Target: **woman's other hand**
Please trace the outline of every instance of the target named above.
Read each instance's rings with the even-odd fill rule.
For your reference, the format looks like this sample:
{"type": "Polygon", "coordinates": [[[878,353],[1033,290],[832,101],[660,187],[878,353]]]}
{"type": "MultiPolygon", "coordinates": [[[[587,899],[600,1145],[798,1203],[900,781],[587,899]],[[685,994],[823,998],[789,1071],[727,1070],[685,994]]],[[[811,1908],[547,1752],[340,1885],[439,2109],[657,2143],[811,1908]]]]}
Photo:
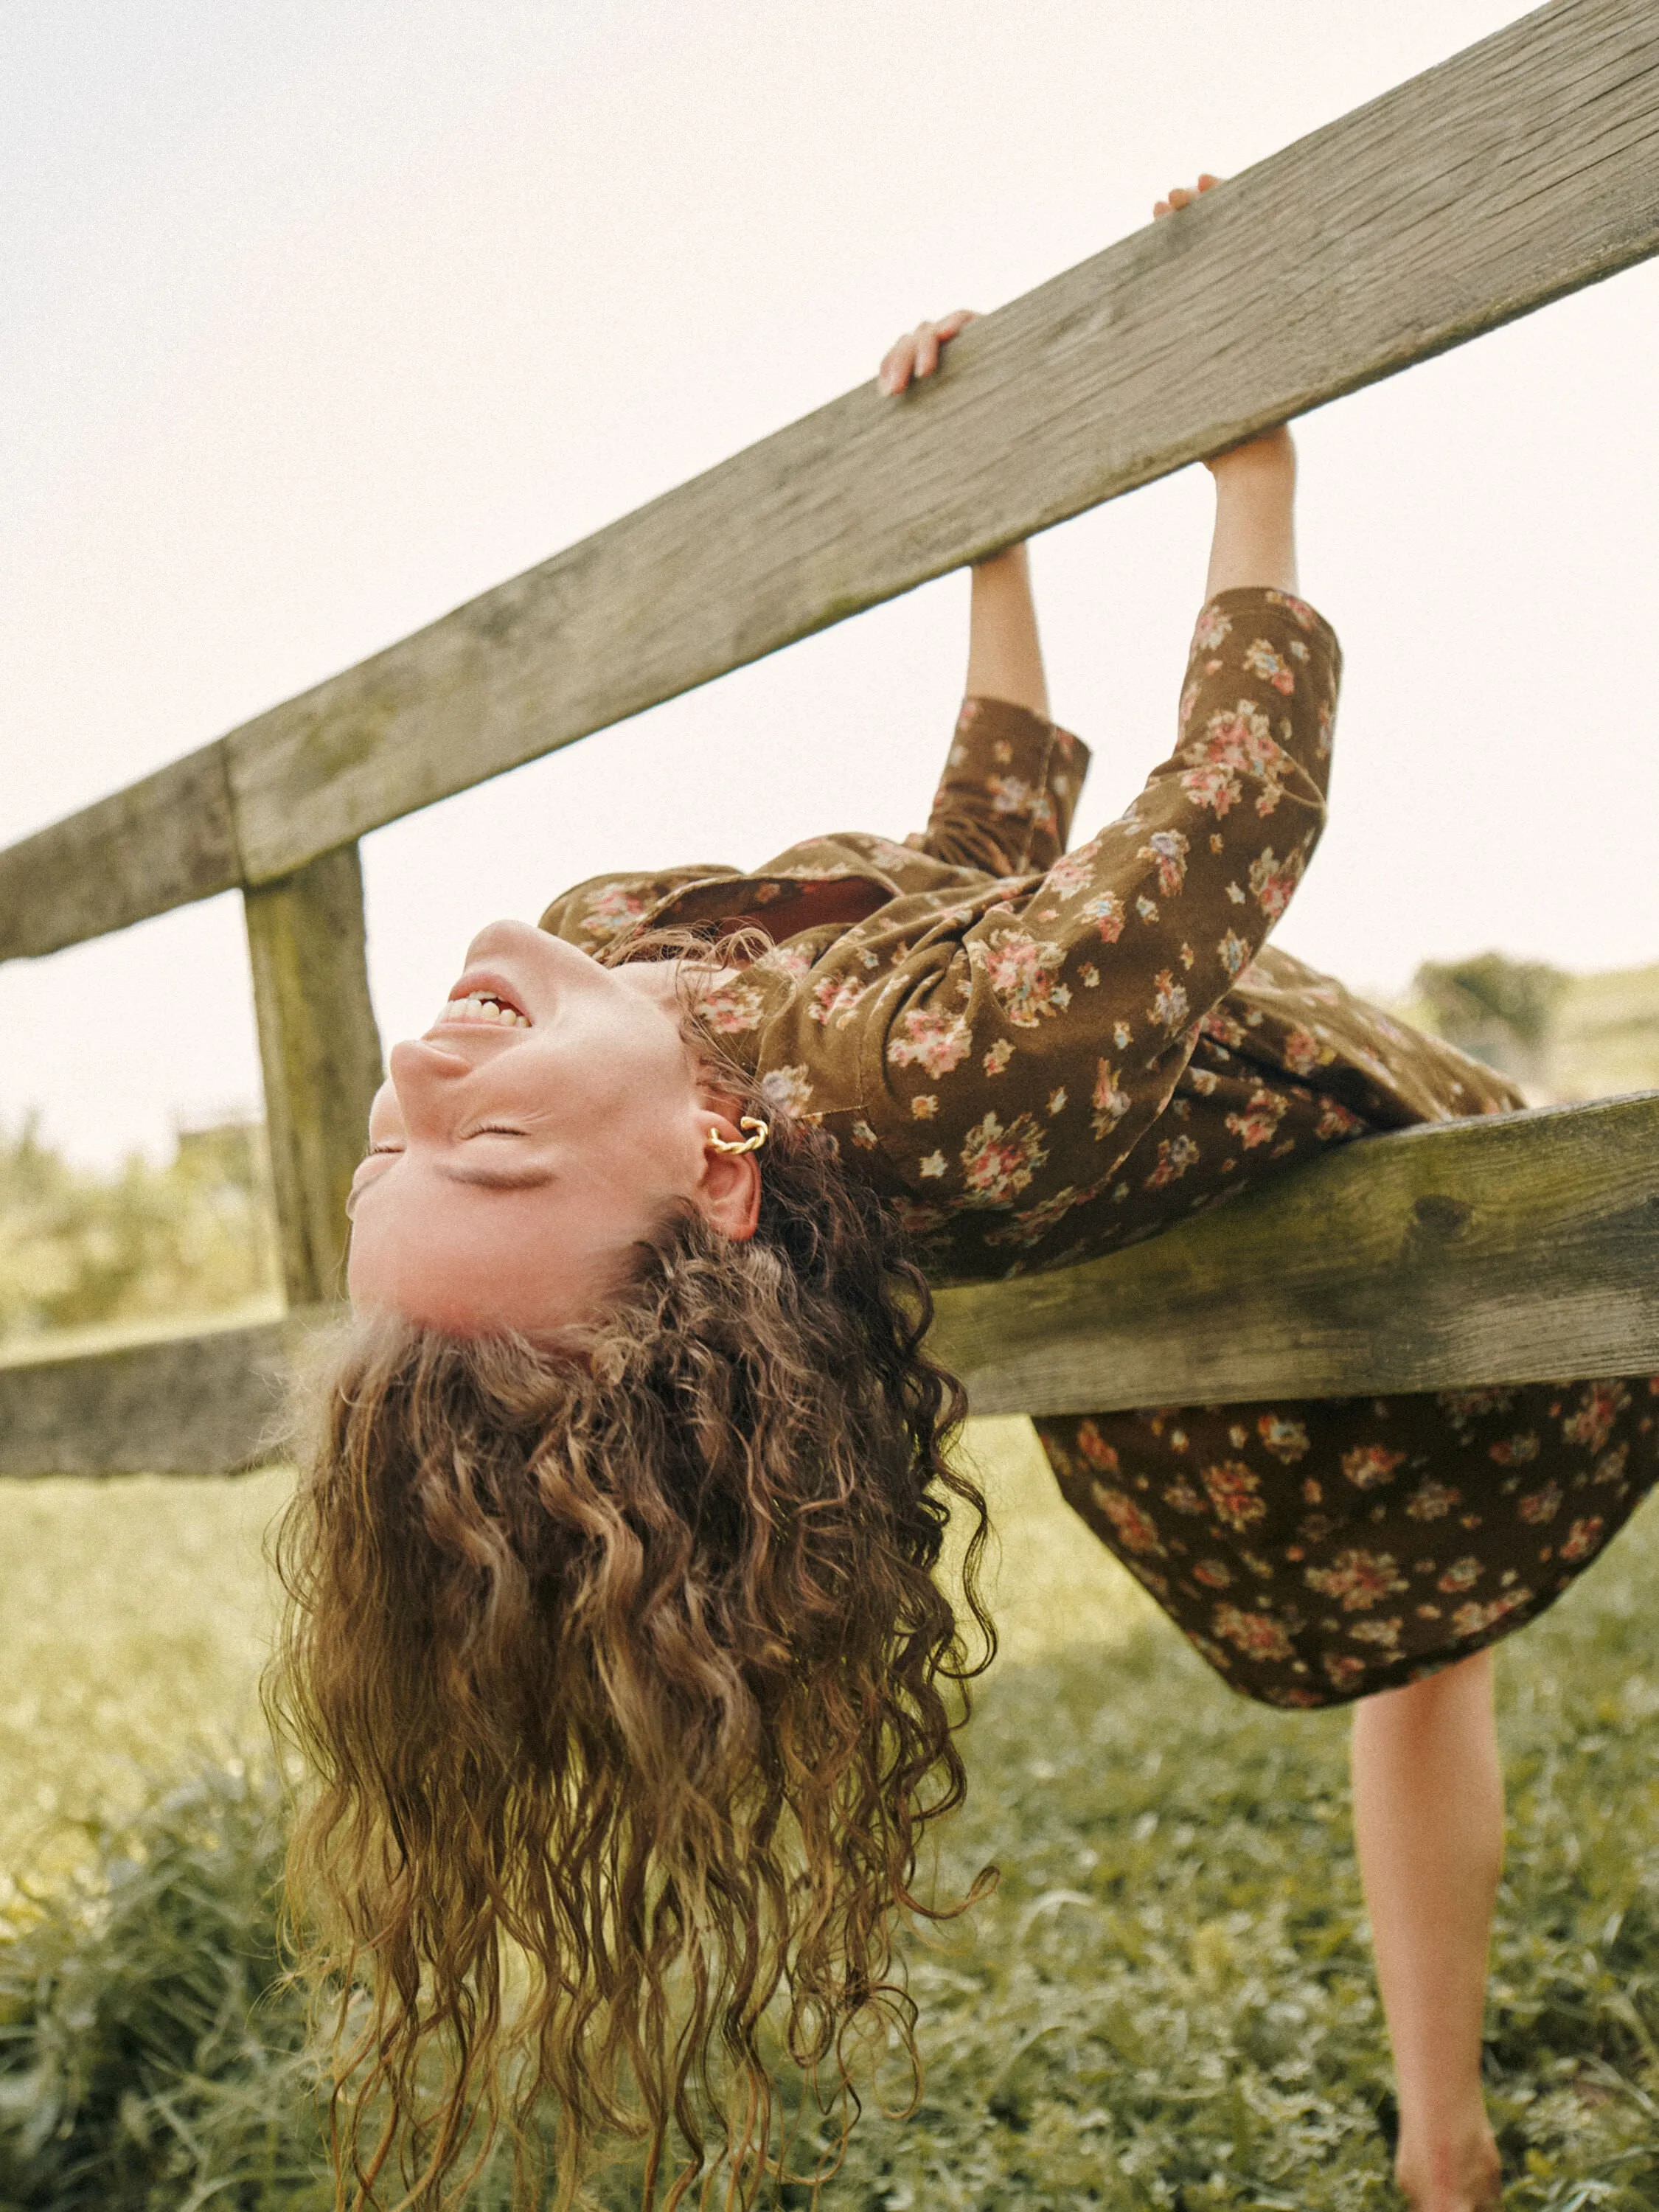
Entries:
{"type": "Polygon", "coordinates": [[[896,340],[882,360],[877,381],[879,392],[890,397],[903,392],[912,382],[931,377],[939,365],[944,348],[977,317],[975,311],[963,309],[934,321],[923,321],[912,331],[896,340]]]}

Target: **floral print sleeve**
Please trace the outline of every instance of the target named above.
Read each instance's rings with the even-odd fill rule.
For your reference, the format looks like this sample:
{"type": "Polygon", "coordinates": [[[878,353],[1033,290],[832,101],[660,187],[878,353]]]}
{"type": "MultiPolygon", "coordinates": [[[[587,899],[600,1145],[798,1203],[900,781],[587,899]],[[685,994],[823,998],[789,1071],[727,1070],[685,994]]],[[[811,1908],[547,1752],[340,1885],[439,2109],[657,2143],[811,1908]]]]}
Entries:
{"type": "Polygon", "coordinates": [[[1228,994],[1285,910],[1322,830],[1340,654],[1332,631],[1310,607],[1285,594],[1255,588],[1221,593],[1199,617],[1181,700],[1177,744],[1123,815],[1038,878],[995,884],[951,907],[899,898],[842,938],[817,963],[797,1023],[775,1024],[763,1058],[840,1061],[843,1099],[856,1066],[858,1109],[846,1133],[895,1176],[918,1230],[933,1242],[953,1218],[997,1211],[1003,1224],[942,1243],[1045,1243],[1071,1210],[1097,1198],[1167,1107],[1207,1013],[1228,994]]]}
{"type": "Polygon", "coordinates": [[[1077,737],[1019,707],[996,699],[971,696],[964,701],[926,833],[908,842],[932,858],[999,876],[1045,872],[1066,850],[1073,814],[1090,762],[1089,750],[1077,737]]]}

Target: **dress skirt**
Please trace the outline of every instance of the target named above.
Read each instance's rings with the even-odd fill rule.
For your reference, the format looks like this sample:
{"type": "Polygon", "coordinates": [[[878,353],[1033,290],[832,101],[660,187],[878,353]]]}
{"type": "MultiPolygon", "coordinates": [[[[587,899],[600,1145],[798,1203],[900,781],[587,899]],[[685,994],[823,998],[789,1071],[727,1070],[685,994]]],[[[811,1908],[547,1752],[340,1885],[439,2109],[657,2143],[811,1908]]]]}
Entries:
{"type": "Polygon", "coordinates": [[[1336,1705],[1405,1685],[1491,1644],[1540,1613],[1595,1559],[1659,1478],[1659,1376],[1372,1398],[1155,1409],[1039,1419],[1034,1424],[1065,1498],[1231,1687],[1273,1706],[1297,1709],[1336,1705]]]}

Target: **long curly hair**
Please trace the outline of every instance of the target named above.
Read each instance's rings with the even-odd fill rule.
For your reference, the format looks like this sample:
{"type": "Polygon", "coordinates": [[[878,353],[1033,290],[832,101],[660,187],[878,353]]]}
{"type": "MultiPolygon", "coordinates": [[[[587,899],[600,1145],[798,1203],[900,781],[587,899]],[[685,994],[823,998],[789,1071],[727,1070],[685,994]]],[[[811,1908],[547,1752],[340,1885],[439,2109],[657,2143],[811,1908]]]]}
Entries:
{"type": "Polygon", "coordinates": [[[520,2200],[571,2204],[603,2139],[634,2142],[647,2204],[677,2205],[690,2189],[745,2206],[782,2167],[777,2051],[845,2129],[857,2115],[860,2049],[898,2050],[915,2080],[915,2013],[893,1952],[896,1918],[961,1910],[917,1893],[923,1832],[962,1801],[966,1685],[994,1646],[976,1582],[988,1531],[982,1494],[946,1451],[964,1412],[962,1389],[923,1350],[931,1301],[888,1206],[840,1165],[830,1140],[746,1092],[771,1121],[757,1235],[731,1243],[690,1215],[668,1220],[611,1307],[552,1348],[512,1336],[459,1340],[386,1319],[356,1324],[312,1385],[300,1481],[276,1540],[286,1604],[268,1703],[312,1773],[289,1850],[290,1902],[319,1986],[337,2000],[333,2139],[340,2204],[457,2203],[494,2142],[510,2138],[520,2200]],[[967,1524],[961,1620],[937,1573],[952,1500],[967,1524]]]}

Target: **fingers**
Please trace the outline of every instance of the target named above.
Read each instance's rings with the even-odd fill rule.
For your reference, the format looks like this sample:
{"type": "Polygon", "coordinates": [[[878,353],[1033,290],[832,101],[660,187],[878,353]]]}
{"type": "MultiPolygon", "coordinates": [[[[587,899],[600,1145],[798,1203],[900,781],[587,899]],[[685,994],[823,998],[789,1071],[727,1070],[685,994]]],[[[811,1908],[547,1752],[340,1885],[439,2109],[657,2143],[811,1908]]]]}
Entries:
{"type": "Polygon", "coordinates": [[[1173,188],[1167,198],[1156,201],[1153,210],[1155,219],[1162,218],[1188,206],[1200,195],[1214,188],[1222,180],[1209,173],[1201,173],[1194,189],[1182,186],[1173,188]]]}
{"type": "Polygon", "coordinates": [[[975,311],[963,309],[934,321],[924,321],[913,331],[897,340],[883,358],[878,378],[878,390],[889,396],[902,392],[913,382],[933,375],[939,365],[944,348],[976,318],[975,311]]]}

